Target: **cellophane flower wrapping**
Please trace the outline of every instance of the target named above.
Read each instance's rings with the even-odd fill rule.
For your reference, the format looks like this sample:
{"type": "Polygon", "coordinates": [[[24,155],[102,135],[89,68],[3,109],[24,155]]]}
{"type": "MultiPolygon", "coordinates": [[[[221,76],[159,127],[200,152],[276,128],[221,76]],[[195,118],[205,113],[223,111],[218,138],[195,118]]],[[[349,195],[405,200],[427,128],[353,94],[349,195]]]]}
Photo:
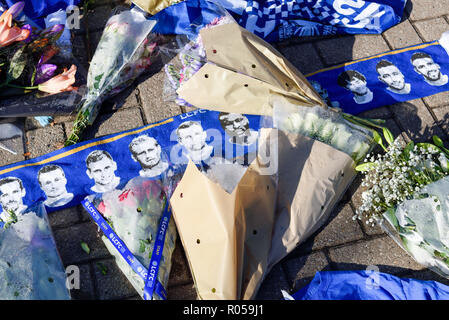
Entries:
{"type": "Polygon", "coordinates": [[[346,120],[341,114],[330,109],[326,109],[320,106],[310,107],[297,106],[283,99],[276,99],[273,103],[273,111],[274,125],[281,130],[292,133],[300,134],[319,141],[331,146],[338,150],[343,152],[350,156],[356,163],[363,159],[374,146],[373,136],[370,130],[360,125],[357,125],[346,120]]]}
{"type": "MultiPolygon", "coordinates": [[[[187,81],[207,62],[206,51],[199,33],[201,29],[196,28],[194,23],[190,28],[194,29],[198,36],[195,40],[191,40],[186,43],[184,37],[178,37],[176,43],[175,48],[169,47],[171,46],[162,47],[161,50],[167,56],[171,56],[174,52],[176,55],[169,63],[165,64],[164,69],[166,74],[163,93],[164,93],[164,101],[173,101],[181,106],[194,107],[186,101],[178,96],[176,91],[183,83],[187,81]]],[[[214,19],[210,24],[203,27],[206,28],[214,28],[212,27],[234,22],[236,21],[227,13],[223,10],[222,17],[214,19]]]]}
{"type": "MultiPolygon", "coordinates": [[[[160,180],[156,179],[147,179],[138,177],[130,180],[122,190],[114,190],[95,197],[92,202],[135,257],[148,269],[162,214],[169,201],[171,189],[160,180]]],[[[171,257],[176,244],[177,232],[173,219],[171,219],[166,235],[162,257],[157,278],[162,285],[167,289],[171,266],[171,257]]],[[[103,235],[102,239],[109,252],[113,255],[118,266],[139,294],[143,297],[145,281],[134,271],[111,243],[109,239],[103,235]]],[[[154,292],[153,299],[160,300],[159,296],[154,292]]]]}
{"type": "Polygon", "coordinates": [[[382,216],[386,219],[381,222],[381,227],[396,240],[399,245],[405,250],[419,263],[444,277],[449,277],[449,176],[427,185],[397,206],[393,211],[393,209],[386,211],[382,216]]]}
{"type": "Polygon", "coordinates": [[[80,106],[74,127],[66,145],[77,143],[84,128],[93,123],[104,100],[117,94],[127,87],[149,68],[156,53],[156,35],[150,33],[156,22],[148,20],[143,13],[137,10],[127,10],[112,16],[107,22],[90,64],[87,79],[87,91],[80,106]]]}
{"type": "Polygon", "coordinates": [[[12,214],[7,218],[3,217],[6,226],[0,230],[0,299],[5,300],[70,300],[70,293],[66,285],[66,274],[55,243],[44,206],[40,204],[26,210],[22,213],[12,214]]]}

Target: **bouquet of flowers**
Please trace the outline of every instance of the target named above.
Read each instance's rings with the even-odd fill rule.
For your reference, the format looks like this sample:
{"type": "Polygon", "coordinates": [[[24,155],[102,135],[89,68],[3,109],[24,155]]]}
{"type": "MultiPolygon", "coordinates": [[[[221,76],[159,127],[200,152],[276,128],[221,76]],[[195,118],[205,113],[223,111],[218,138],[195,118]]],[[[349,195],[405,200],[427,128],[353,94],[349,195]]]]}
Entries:
{"type": "Polygon", "coordinates": [[[76,80],[77,66],[60,55],[60,48],[55,44],[64,30],[64,25],[60,24],[53,25],[43,30],[35,28],[14,19],[22,12],[25,2],[18,2],[0,15],[0,95],[2,102],[0,106],[0,115],[9,117],[29,115],[54,115],[58,109],[63,109],[66,114],[73,111],[73,103],[64,108],[56,107],[60,104],[67,105],[64,100],[73,102],[80,98],[75,85],[76,80]]]}
{"type": "Polygon", "coordinates": [[[71,134],[65,144],[67,146],[75,144],[80,140],[80,136],[85,128],[93,123],[104,100],[118,93],[128,86],[151,65],[152,55],[155,50],[156,46],[155,42],[150,41],[150,33],[156,22],[147,20],[142,12],[133,9],[122,12],[111,17],[106,24],[103,33],[89,67],[87,82],[87,91],[77,115],[71,134]]]}
{"type": "MultiPolygon", "coordinates": [[[[188,42],[180,51],[178,55],[179,61],[178,63],[172,62],[165,65],[164,68],[166,75],[166,81],[164,88],[165,99],[170,101],[174,100],[178,105],[191,107],[193,106],[177,95],[176,91],[183,83],[187,81],[207,62],[206,55],[206,51],[199,34],[196,40],[188,42]]],[[[231,18],[226,15],[222,17],[214,19],[211,23],[205,26],[204,28],[211,28],[215,26],[233,22],[231,18]]]]}
{"type": "Polygon", "coordinates": [[[40,205],[20,211],[6,210],[0,215],[0,273],[2,281],[0,281],[0,300],[70,300],[70,293],[66,286],[66,275],[55,244],[44,206],[40,205]]]}
{"type": "Polygon", "coordinates": [[[320,106],[310,107],[303,107],[295,105],[283,99],[277,99],[273,101],[274,111],[274,126],[284,131],[303,135],[331,146],[349,155],[357,163],[365,158],[366,154],[371,150],[380,136],[372,127],[381,128],[383,120],[373,119],[365,119],[344,113],[334,108],[324,108],[320,106]]]}
{"type": "Polygon", "coordinates": [[[409,142],[406,146],[398,140],[393,140],[392,134],[387,131],[384,138],[388,143],[388,147],[382,146],[386,154],[368,155],[364,162],[355,168],[365,174],[362,185],[366,189],[362,194],[362,204],[358,209],[354,218],[365,218],[367,224],[379,223],[384,230],[388,233],[418,262],[445,277],[449,277],[449,150],[445,148],[441,139],[437,136],[433,136],[433,143],[419,143],[409,142]]]}
{"type": "Polygon", "coordinates": [[[36,31],[29,25],[20,26],[19,23],[12,20],[24,9],[24,2],[18,2],[6,11],[0,17],[0,65],[2,69],[0,87],[1,88],[0,95],[3,97],[22,93],[26,93],[32,90],[38,90],[41,92],[52,94],[73,90],[72,84],[75,82],[76,66],[72,65],[69,69],[64,68],[63,72],[55,76],[58,67],[57,65],[48,63],[51,58],[57,54],[59,50],[55,45],[56,40],[59,38],[64,29],[64,25],[58,24],[44,30],[36,31]]]}
{"type": "MultiPolygon", "coordinates": [[[[164,212],[168,206],[168,196],[170,188],[164,185],[161,180],[146,179],[138,177],[130,180],[123,190],[115,190],[93,197],[88,197],[99,211],[116,234],[138,261],[148,270],[155,247],[155,242],[159,235],[161,221],[165,219],[164,212]]],[[[171,258],[175,245],[177,235],[174,221],[170,218],[163,243],[162,255],[158,273],[155,277],[163,287],[167,287],[171,266],[171,258]]],[[[115,256],[117,265],[128,279],[139,294],[144,297],[145,278],[136,273],[111,242],[107,235],[103,235],[102,239],[110,253],[115,256]]],[[[166,299],[154,292],[153,299],[166,299]]]]}

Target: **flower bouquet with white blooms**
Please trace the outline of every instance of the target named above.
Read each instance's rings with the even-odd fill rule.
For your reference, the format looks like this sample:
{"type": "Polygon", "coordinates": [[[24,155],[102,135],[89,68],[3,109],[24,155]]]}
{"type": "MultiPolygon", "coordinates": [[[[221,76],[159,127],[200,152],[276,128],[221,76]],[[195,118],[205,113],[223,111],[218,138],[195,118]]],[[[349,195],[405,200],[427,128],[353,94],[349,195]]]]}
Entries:
{"type": "Polygon", "coordinates": [[[386,154],[376,156],[368,155],[364,163],[355,168],[359,171],[364,172],[365,176],[361,186],[367,189],[362,193],[362,205],[358,208],[354,218],[365,218],[367,224],[373,225],[377,222],[404,249],[419,263],[445,277],[449,277],[449,150],[445,148],[441,139],[437,136],[433,136],[433,143],[418,143],[410,142],[406,145],[397,139],[393,141],[392,133],[386,132],[387,147],[383,146],[386,154]]]}
{"type": "Polygon", "coordinates": [[[83,99],[82,105],[78,112],[71,134],[66,142],[66,146],[72,145],[78,142],[83,131],[88,125],[92,125],[104,100],[118,93],[127,87],[151,65],[156,43],[151,41],[152,36],[150,33],[157,21],[147,20],[143,13],[137,10],[127,10],[113,16],[107,22],[89,67],[87,81],[87,93],[83,99]]]}
{"type": "Polygon", "coordinates": [[[284,99],[275,99],[273,102],[274,125],[281,130],[292,133],[303,135],[331,146],[338,150],[347,154],[357,163],[362,160],[373,147],[380,136],[374,128],[380,129],[383,120],[361,118],[341,112],[337,109],[331,108],[324,108],[320,106],[310,107],[304,107],[293,104],[284,99]]]}
{"type": "Polygon", "coordinates": [[[32,208],[21,205],[20,207],[4,209],[0,216],[0,300],[70,300],[70,294],[66,284],[67,279],[63,265],[60,259],[43,204],[32,208]]]}

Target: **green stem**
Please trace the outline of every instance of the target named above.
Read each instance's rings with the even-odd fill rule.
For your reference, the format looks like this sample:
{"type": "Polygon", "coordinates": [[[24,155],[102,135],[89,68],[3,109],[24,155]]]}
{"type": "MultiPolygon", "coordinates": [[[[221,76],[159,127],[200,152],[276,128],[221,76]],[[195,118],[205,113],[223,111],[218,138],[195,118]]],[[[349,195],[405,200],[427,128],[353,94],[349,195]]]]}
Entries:
{"type": "Polygon", "coordinates": [[[27,87],[19,86],[7,83],[6,85],[10,87],[17,88],[21,89],[30,90],[38,89],[38,86],[31,87],[27,87]]]}

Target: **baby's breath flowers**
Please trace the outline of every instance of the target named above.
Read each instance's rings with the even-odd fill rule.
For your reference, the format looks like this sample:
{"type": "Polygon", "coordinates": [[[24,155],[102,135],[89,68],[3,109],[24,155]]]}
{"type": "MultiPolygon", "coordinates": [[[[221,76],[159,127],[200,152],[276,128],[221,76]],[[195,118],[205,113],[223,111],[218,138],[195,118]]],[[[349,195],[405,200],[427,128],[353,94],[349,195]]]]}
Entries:
{"type": "Polygon", "coordinates": [[[368,154],[363,163],[357,166],[356,170],[365,173],[362,183],[362,187],[366,188],[362,195],[362,205],[356,210],[356,214],[353,219],[359,219],[366,218],[366,223],[373,225],[377,219],[381,219],[383,214],[389,210],[394,209],[401,203],[406,200],[412,199],[422,188],[449,175],[449,150],[445,148],[440,138],[436,136],[433,137],[433,143],[417,143],[411,142],[406,145],[402,144],[399,139],[393,140],[391,133],[386,129],[384,129],[384,137],[388,144],[386,148],[382,143],[382,139],[378,140],[386,153],[374,155],[368,154]]]}

